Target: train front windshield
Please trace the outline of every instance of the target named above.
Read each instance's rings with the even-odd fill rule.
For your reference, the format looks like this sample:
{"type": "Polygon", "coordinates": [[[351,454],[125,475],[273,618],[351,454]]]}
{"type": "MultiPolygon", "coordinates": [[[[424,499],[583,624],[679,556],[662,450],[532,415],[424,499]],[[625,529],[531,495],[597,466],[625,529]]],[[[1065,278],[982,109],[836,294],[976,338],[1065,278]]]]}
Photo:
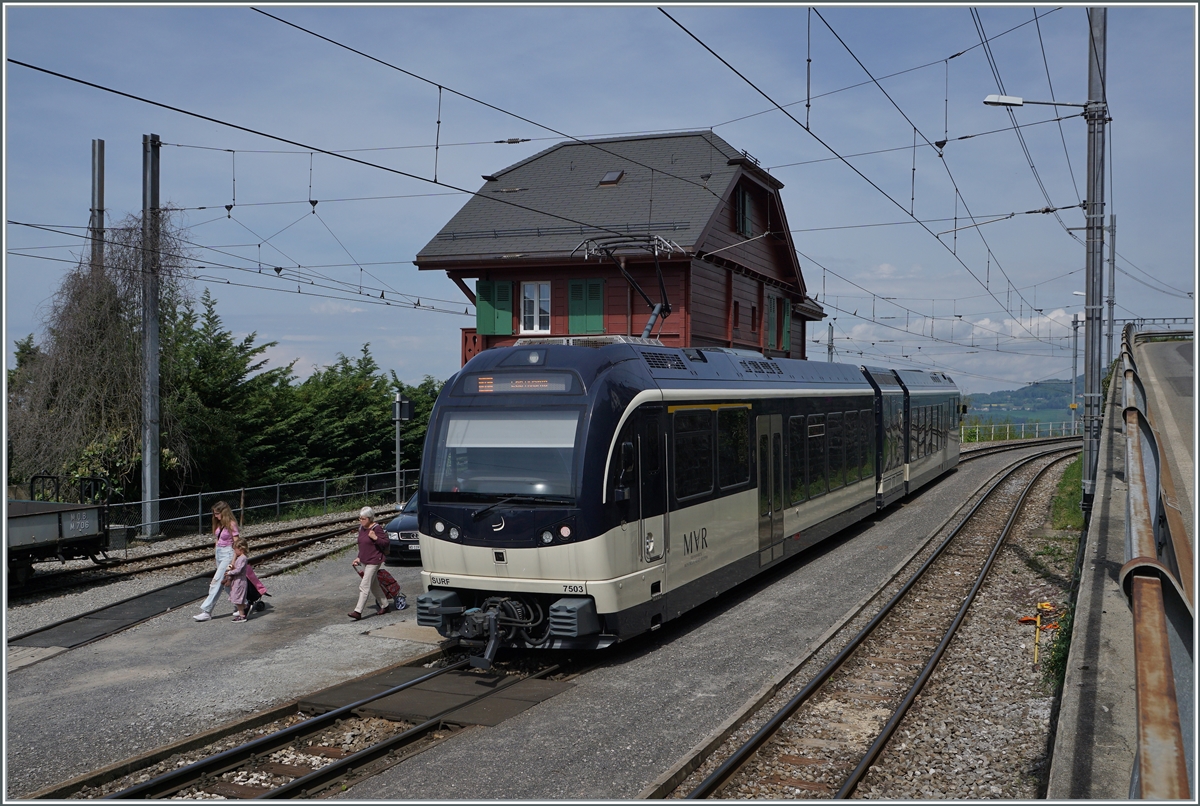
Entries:
{"type": "Polygon", "coordinates": [[[581,410],[549,410],[540,408],[535,410],[504,410],[452,409],[445,411],[438,426],[434,471],[431,475],[430,495],[436,500],[485,500],[507,496],[545,496],[557,499],[574,498],[574,457],[581,410]]]}

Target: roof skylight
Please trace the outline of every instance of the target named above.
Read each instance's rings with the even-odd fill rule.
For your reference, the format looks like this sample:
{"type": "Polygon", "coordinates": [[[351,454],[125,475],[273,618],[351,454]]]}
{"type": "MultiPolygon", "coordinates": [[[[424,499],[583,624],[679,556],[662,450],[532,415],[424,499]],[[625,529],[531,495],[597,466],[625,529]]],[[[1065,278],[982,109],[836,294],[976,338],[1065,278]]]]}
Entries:
{"type": "Polygon", "coordinates": [[[613,186],[619,183],[624,174],[624,170],[614,170],[606,173],[599,183],[600,186],[613,186]]]}

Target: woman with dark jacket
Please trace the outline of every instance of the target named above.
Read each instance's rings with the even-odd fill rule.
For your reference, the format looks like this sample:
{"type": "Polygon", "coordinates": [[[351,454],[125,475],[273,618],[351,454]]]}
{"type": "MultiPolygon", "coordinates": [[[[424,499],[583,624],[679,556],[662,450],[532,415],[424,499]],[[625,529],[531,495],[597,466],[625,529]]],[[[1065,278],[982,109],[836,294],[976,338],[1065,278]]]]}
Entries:
{"type": "Polygon", "coordinates": [[[355,609],[347,614],[351,619],[359,620],[369,595],[374,597],[378,616],[388,612],[389,606],[387,598],[377,580],[377,572],[383,564],[388,546],[388,538],[382,526],[374,522],[374,513],[372,508],[368,506],[360,509],[358,537],[358,554],[352,563],[353,567],[363,566],[362,579],[359,588],[359,597],[355,609]]]}

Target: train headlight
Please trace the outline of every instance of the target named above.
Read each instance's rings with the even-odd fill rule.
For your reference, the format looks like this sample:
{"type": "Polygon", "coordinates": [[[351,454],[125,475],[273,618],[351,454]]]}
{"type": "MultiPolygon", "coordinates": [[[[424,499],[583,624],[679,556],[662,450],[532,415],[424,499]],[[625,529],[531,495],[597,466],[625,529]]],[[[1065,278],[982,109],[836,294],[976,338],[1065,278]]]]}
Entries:
{"type": "Polygon", "coordinates": [[[553,534],[548,530],[541,532],[541,539],[544,544],[550,544],[553,540],[553,534]]]}
{"type": "Polygon", "coordinates": [[[459,539],[460,534],[460,530],[456,527],[451,527],[449,530],[449,535],[450,539],[455,540],[459,539]]]}
{"type": "Polygon", "coordinates": [[[441,534],[445,532],[446,526],[444,522],[439,520],[434,522],[433,526],[435,533],[441,534]]]}
{"type": "Polygon", "coordinates": [[[560,536],[565,540],[570,538],[571,534],[571,530],[569,526],[564,525],[560,527],[559,532],[560,536]]]}

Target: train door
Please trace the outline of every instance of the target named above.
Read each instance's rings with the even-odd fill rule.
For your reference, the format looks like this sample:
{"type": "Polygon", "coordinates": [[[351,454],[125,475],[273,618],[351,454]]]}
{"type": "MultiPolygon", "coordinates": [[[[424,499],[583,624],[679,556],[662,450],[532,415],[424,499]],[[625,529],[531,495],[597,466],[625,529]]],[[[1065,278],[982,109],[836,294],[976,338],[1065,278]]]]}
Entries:
{"type": "Polygon", "coordinates": [[[760,416],[756,418],[758,466],[759,512],[759,544],[760,566],[765,565],[783,556],[783,457],[782,414],[760,416]]]}
{"type": "Polygon", "coordinates": [[[664,427],[664,410],[660,407],[648,407],[640,410],[636,433],[639,488],[638,503],[639,538],[643,562],[652,562],[662,559],[667,549],[668,519],[666,472],[666,431],[664,427]]]}

